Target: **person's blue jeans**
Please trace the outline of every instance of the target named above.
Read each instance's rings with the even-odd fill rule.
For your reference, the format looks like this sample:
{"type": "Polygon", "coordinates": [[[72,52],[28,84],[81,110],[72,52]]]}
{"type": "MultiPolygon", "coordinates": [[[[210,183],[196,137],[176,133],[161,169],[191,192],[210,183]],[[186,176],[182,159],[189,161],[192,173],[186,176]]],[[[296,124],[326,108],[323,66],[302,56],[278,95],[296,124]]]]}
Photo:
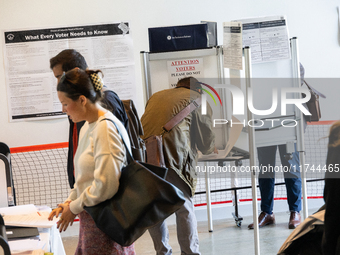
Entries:
{"type": "Polygon", "coordinates": [[[292,154],[293,158],[288,161],[283,157],[286,153],[286,145],[284,144],[282,145],[278,145],[262,147],[257,148],[258,158],[260,167],[259,180],[259,185],[261,197],[261,211],[272,214],[273,210],[274,198],[275,176],[275,171],[271,171],[270,167],[275,168],[276,155],[277,147],[279,148],[280,157],[282,166],[275,169],[284,169],[284,175],[285,183],[287,194],[287,200],[289,207],[289,211],[295,211],[300,212],[301,208],[301,180],[300,167],[299,154],[296,150],[296,144],[295,147],[295,152],[292,154]],[[290,171],[286,170],[290,169],[290,171]],[[268,171],[261,171],[266,170],[268,171]]]}

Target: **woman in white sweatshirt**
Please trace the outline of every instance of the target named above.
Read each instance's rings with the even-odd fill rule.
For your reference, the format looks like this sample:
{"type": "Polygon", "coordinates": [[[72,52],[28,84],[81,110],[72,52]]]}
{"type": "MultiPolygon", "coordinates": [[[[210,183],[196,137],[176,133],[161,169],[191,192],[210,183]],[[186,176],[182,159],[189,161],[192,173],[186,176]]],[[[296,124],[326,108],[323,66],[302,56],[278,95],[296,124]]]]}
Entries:
{"type": "Polygon", "coordinates": [[[69,71],[62,76],[57,86],[58,97],[62,105],[62,109],[69,117],[73,122],[86,121],[80,132],[79,139],[79,144],[74,158],[75,180],[75,184],[67,200],[54,209],[49,216],[50,220],[61,213],[57,226],[60,232],[66,230],[73,222],[77,214],[80,220],[79,243],[75,254],[89,255],[106,254],[135,254],[134,246],[123,247],[111,240],[107,235],[97,228],[90,215],[84,210],[84,206],[93,206],[114,196],[118,189],[120,176],[122,167],[127,164],[125,147],[122,140],[122,136],[129,149],[130,143],[127,132],[122,124],[113,114],[102,107],[99,103],[101,96],[102,81],[98,73],[101,71],[85,70],[87,71],[76,68],[69,71]],[[121,133],[119,134],[112,121],[102,120],[106,118],[113,120],[121,133]]]}

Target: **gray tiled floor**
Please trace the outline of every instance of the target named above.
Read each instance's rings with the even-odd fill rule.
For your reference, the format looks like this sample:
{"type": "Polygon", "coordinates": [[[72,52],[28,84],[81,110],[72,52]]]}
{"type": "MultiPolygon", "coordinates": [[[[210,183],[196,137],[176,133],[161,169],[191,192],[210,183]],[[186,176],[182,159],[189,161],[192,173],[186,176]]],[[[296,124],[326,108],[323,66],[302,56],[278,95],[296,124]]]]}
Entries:
{"type": "MultiPolygon", "coordinates": [[[[235,255],[233,254],[244,255],[254,254],[254,231],[247,229],[247,225],[252,222],[252,217],[245,217],[240,228],[235,225],[235,221],[232,219],[218,220],[213,222],[214,231],[210,233],[208,231],[207,222],[199,222],[198,227],[200,242],[200,250],[203,255],[235,255]]],[[[287,212],[275,213],[276,219],[276,225],[265,227],[259,230],[260,236],[260,248],[261,254],[276,254],[283,243],[292,231],[288,229],[288,225],[289,213],[287,212]]],[[[151,239],[148,233],[145,233],[135,244],[135,248],[137,255],[147,255],[155,254],[151,239]]],[[[63,237],[64,246],[67,255],[73,255],[77,242],[78,236],[63,237]]],[[[173,254],[180,254],[179,247],[177,243],[175,225],[169,226],[170,236],[170,243],[173,249],[173,254]]],[[[318,208],[308,210],[310,214],[314,213],[318,208]]]]}

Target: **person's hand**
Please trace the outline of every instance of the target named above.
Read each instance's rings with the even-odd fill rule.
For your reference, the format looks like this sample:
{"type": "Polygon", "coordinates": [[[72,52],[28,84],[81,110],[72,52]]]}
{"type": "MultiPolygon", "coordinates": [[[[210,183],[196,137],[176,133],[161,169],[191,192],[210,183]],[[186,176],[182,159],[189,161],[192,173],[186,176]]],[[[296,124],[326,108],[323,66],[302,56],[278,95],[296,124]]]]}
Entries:
{"type": "Polygon", "coordinates": [[[58,217],[61,212],[62,214],[63,209],[61,206],[60,208],[58,204],[58,208],[57,208],[53,210],[52,211],[49,215],[48,220],[51,221],[52,221],[54,216],[57,218],[58,217]]]}
{"type": "Polygon", "coordinates": [[[57,205],[61,208],[62,208],[62,214],[57,224],[57,228],[58,228],[60,232],[65,231],[68,227],[70,224],[72,227],[76,215],[71,212],[70,208],[69,203],[64,203],[66,204],[61,204],[57,205]]]}
{"type": "Polygon", "coordinates": [[[218,154],[218,150],[215,145],[214,149],[214,153],[217,154],[218,154]]]}

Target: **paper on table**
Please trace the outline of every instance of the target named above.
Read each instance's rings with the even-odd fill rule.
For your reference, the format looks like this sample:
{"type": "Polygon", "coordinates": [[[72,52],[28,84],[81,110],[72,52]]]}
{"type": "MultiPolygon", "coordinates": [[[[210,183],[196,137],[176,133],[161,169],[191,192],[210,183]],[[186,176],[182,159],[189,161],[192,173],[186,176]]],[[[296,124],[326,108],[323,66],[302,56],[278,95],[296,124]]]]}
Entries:
{"type": "MultiPolygon", "coordinates": [[[[234,124],[230,129],[230,133],[228,141],[224,150],[218,150],[218,154],[214,153],[208,155],[204,155],[200,152],[198,152],[198,161],[204,161],[217,159],[221,159],[226,158],[229,153],[237,141],[242,131],[243,127],[243,125],[238,124],[234,124]]],[[[232,123],[240,123],[240,122],[236,117],[232,116],[232,123]]]]}
{"type": "Polygon", "coordinates": [[[30,204],[26,205],[14,206],[8,207],[4,207],[0,208],[0,214],[5,215],[12,215],[27,214],[37,212],[37,208],[32,204],[30,204]]]}
{"type": "Polygon", "coordinates": [[[58,220],[57,218],[54,218],[52,222],[48,220],[49,212],[45,212],[43,211],[41,212],[36,212],[27,214],[13,215],[5,215],[3,216],[5,224],[5,225],[12,226],[32,227],[49,228],[53,226],[58,220]]]}
{"type": "Polygon", "coordinates": [[[54,225],[59,219],[55,219],[52,221],[48,220],[49,211],[38,211],[37,207],[32,204],[28,204],[30,205],[25,205],[8,207],[0,208],[0,213],[3,217],[5,225],[12,226],[35,227],[48,228],[54,225]]]}
{"type": "Polygon", "coordinates": [[[45,244],[45,243],[40,241],[37,239],[19,239],[21,240],[9,241],[10,251],[11,249],[11,254],[32,254],[32,251],[39,249],[42,249],[45,244]]]}

